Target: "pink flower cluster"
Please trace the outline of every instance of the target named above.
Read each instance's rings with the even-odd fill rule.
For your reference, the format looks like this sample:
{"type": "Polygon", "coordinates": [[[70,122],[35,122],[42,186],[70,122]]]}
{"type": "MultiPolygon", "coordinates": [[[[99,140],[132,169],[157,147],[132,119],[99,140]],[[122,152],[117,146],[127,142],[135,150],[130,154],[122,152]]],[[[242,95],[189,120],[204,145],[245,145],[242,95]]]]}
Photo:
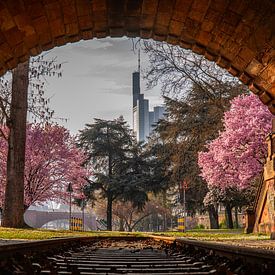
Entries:
{"type": "Polygon", "coordinates": [[[265,142],[265,138],[271,130],[271,121],[274,116],[269,112],[266,106],[261,103],[257,96],[252,95],[241,95],[232,100],[230,110],[225,113],[223,122],[224,124],[224,131],[220,132],[218,138],[212,141],[206,146],[207,152],[199,152],[198,159],[198,163],[201,169],[201,175],[210,186],[217,186],[224,188],[231,186],[235,186],[241,188],[247,187],[253,178],[261,173],[263,166],[267,149],[265,142]]]}
{"type": "MultiPolygon", "coordinates": [[[[29,124],[27,128],[26,153],[25,170],[25,180],[24,184],[25,188],[25,206],[28,207],[32,204],[42,203],[49,200],[56,201],[66,201],[68,197],[67,187],[70,182],[73,185],[74,195],[78,197],[85,182],[85,178],[91,176],[91,172],[82,166],[86,158],[85,153],[76,146],[74,139],[65,128],[55,124],[49,124],[45,126],[37,124],[29,124]]],[[[0,203],[2,206],[6,179],[7,142],[2,138],[0,142],[0,203]]],[[[3,126],[2,128],[6,132],[8,131],[3,126]]]]}

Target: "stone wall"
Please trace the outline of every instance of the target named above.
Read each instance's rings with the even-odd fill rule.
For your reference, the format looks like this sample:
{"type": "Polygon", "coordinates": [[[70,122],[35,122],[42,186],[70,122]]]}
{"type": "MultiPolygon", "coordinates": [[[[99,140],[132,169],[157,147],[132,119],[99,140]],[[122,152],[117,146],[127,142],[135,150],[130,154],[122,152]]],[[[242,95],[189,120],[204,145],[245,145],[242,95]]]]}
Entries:
{"type": "Polygon", "coordinates": [[[268,148],[266,160],[261,180],[259,185],[258,190],[253,208],[248,209],[246,215],[246,225],[245,232],[248,233],[254,232],[255,233],[264,233],[271,234],[272,238],[275,238],[275,120],[273,120],[272,125],[272,133],[267,137],[266,141],[268,148]]]}
{"type": "Polygon", "coordinates": [[[13,68],[19,63],[27,60],[30,55],[36,55],[51,48],[84,39],[102,38],[107,36],[116,37],[122,36],[148,38],[175,44],[193,51],[217,63],[250,87],[252,91],[258,95],[264,104],[268,105],[271,112],[275,114],[275,2],[270,0],[135,0],[9,0],[0,2],[0,75],[13,68]]]}

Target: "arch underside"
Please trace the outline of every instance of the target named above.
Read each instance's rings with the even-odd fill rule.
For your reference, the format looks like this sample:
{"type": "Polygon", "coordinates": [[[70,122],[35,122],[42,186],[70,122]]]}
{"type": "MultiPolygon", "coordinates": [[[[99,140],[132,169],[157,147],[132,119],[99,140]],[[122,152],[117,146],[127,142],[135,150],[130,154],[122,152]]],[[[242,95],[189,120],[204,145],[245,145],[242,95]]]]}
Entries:
{"type": "Polygon", "coordinates": [[[0,74],[4,74],[8,70],[16,67],[18,63],[26,61],[32,55],[37,55],[43,51],[72,42],[96,38],[129,36],[164,41],[189,49],[215,62],[234,76],[238,77],[244,84],[248,85],[252,92],[258,95],[262,102],[268,106],[271,112],[275,115],[275,2],[271,0],[4,0],[0,0],[0,74]]]}

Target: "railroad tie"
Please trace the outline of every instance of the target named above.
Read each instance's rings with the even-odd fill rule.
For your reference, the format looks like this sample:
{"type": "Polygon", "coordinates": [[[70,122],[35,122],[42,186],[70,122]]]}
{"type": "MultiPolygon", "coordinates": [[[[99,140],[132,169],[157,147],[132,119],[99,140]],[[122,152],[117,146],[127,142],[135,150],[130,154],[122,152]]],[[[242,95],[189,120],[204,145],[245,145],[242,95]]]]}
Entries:
{"type": "MultiPolygon", "coordinates": [[[[81,251],[68,253],[62,256],[58,255],[47,258],[55,268],[54,273],[60,275],[83,275],[106,274],[110,275],[115,274],[129,274],[133,275],[142,274],[158,274],[162,275],[166,274],[187,275],[199,275],[216,274],[216,271],[213,266],[208,265],[203,262],[199,262],[192,258],[177,254],[172,254],[168,256],[166,253],[157,249],[139,249],[119,248],[104,248],[92,249],[86,248],[81,251]]],[[[40,275],[52,274],[50,270],[41,270],[40,275]]]]}

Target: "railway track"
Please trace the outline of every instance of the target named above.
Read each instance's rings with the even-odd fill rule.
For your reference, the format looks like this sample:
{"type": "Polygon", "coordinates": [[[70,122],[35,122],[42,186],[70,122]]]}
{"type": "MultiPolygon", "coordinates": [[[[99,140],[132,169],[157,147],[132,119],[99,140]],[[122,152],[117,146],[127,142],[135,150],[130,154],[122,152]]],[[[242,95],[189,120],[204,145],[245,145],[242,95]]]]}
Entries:
{"type": "Polygon", "coordinates": [[[138,238],[130,237],[116,237],[108,238],[100,237],[60,239],[0,246],[0,275],[20,274],[29,275],[42,274],[63,275],[124,274],[162,274],[188,275],[224,274],[228,275],[232,274],[267,275],[275,274],[275,255],[274,251],[270,251],[264,252],[246,249],[244,251],[223,246],[202,242],[187,240],[176,240],[172,238],[158,237],[153,236],[149,237],[138,238]]]}
{"type": "MultiPolygon", "coordinates": [[[[210,274],[215,274],[216,270],[211,266],[205,264],[205,263],[196,261],[191,257],[184,257],[186,256],[176,254],[167,256],[163,251],[159,251],[155,249],[141,249],[122,248],[100,248],[96,250],[92,249],[87,249],[84,251],[72,253],[69,255],[50,259],[55,267],[58,274],[63,275],[79,274],[83,275],[106,274],[157,274],[193,274],[203,275],[210,274]]],[[[50,270],[46,270],[39,273],[44,275],[48,274],[52,274],[50,270]]]]}

